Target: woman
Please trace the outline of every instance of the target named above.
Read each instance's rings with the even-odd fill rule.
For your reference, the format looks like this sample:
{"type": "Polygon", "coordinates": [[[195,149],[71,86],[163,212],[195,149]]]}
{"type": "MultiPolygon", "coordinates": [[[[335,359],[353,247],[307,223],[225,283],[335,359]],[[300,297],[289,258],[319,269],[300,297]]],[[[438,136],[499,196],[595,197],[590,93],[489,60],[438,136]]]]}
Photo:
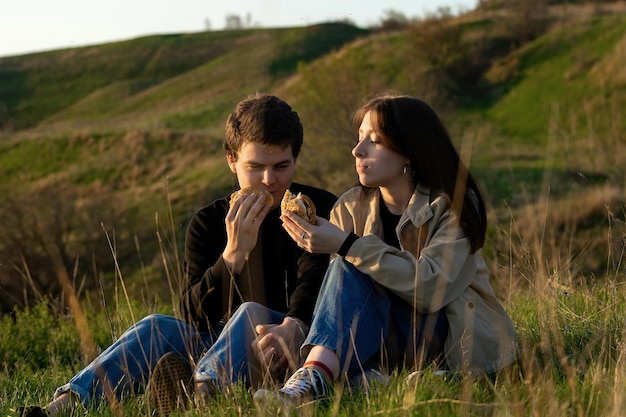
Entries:
{"type": "Polygon", "coordinates": [[[337,254],[327,272],[315,309],[310,331],[301,349],[305,362],[278,391],[259,390],[254,395],[258,402],[276,397],[292,405],[329,396],[329,385],[344,372],[350,376],[374,366],[390,370],[396,368],[419,368],[434,362],[437,366],[471,375],[492,373],[516,361],[518,353],[514,326],[490,287],[487,268],[481,254],[487,223],[484,203],[475,181],[462,162],[450,139],[447,130],[433,110],[421,100],[406,96],[383,95],[374,98],[357,110],[354,120],[359,139],[352,151],[360,184],[342,195],[331,212],[330,222],[318,218],[316,227],[289,213],[282,214],[283,227],[298,244],[313,253],[337,254]]]}

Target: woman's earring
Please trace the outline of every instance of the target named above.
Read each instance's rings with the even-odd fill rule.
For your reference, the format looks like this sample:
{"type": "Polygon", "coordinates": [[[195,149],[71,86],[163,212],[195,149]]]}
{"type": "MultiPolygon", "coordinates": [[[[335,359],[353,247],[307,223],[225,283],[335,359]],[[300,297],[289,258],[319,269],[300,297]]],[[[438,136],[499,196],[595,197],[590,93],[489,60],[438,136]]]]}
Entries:
{"type": "Polygon", "coordinates": [[[407,172],[408,164],[404,166],[403,169],[403,174],[406,174],[407,172]]]}

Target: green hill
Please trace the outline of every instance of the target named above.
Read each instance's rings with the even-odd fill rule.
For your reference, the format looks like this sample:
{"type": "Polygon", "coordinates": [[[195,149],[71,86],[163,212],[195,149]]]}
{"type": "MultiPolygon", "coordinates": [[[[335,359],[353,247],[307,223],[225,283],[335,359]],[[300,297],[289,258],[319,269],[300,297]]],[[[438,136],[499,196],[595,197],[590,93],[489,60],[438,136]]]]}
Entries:
{"type": "MultiPolygon", "coordinates": [[[[583,278],[608,266],[606,230],[622,224],[624,191],[624,118],[626,79],[626,14],[572,6],[563,13],[547,15],[540,32],[526,40],[513,30],[512,17],[487,7],[454,18],[445,14],[406,25],[393,31],[363,30],[342,22],[300,28],[244,30],[147,37],[121,42],[0,59],[0,227],[1,285],[10,294],[25,275],[21,258],[34,265],[36,286],[43,288],[55,273],[48,267],[51,241],[61,249],[65,266],[90,289],[103,277],[124,276],[140,295],[149,298],[148,285],[163,296],[169,291],[163,275],[176,273],[178,253],[186,221],[194,210],[233,189],[235,181],[224,163],[221,145],[225,117],[237,101],[256,91],[276,94],[291,103],[304,121],[306,141],[295,178],[340,193],[355,182],[350,148],[354,140],[349,121],[352,112],[367,95],[390,89],[425,97],[443,117],[489,199],[492,220],[490,247],[486,250],[496,274],[512,244],[523,246],[532,233],[565,238],[567,245],[552,248],[546,257],[566,264],[583,252],[591,259],[579,262],[576,273],[583,278]],[[502,229],[513,220],[528,227],[503,238],[502,229]],[[545,216],[547,199],[562,216],[545,216]],[[610,196],[591,198],[607,188],[610,196]],[[62,218],[45,213],[66,213],[62,218]],[[585,210],[575,209],[584,200],[585,210]],[[113,242],[110,247],[102,229],[113,242]]],[[[23,298],[17,297],[10,302],[24,304],[23,298]]],[[[115,280],[110,278],[107,289],[113,289],[115,280]]]]}
{"type": "MultiPolygon", "coordinates": [[[[238,98],[242,91],[270,86],[294,71],[298,63],[312,61],[367,32],[345,24],[328,24],[304,28],[208,32],[178,35],[152,36],[121,42],[0,59],[0,96],[7,110],[3,124],[19,130],[45,124],[75,120],[107,120],[108,126],[126,125],[125,118],[129,113],[142,114],[153,123],[155,117],[160,119],[210,111],[214,98],[232,94],[231,100],[238,98]]],[[[180,123],[186,127],[206,127],[206,119],[191,117],[180,123]]],[[[133,117],[132,127],[137,127],[137,117],[133,117]]],[[[167,121],[158,120],[167,125],[167,121]]]]}

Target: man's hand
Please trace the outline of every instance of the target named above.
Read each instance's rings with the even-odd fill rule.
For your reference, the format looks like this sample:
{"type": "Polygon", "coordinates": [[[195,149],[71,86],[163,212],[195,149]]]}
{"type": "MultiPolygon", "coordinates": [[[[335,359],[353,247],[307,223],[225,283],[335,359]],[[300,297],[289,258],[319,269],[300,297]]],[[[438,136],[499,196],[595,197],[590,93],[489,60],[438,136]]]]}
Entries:
{"type": "Polygon", "coordinates": [[[292,372],[296,370],[299,360],[299,350],[305,338],[308,328],[301,320],[294,318],[285,318],[280,325],[273,324],[257,325],[255,329],[258,335],[256,339],[252,342],[251,347],[260,362],[268,366],[271,373],[275,376],[280,376],[284,374],[288,367],[292,372]]]}
{"type": "Polygon", "coordinates": [[[265,196],[260,194],[246,194],[235,199],[228,212],[225,219],[227,235],[227,243],[222,256],[225,263],[234,274],[239,274],[241,271],[249,254],[256,245],[260,226],[270,209],[269,205],[265,204],[265,196]]]}

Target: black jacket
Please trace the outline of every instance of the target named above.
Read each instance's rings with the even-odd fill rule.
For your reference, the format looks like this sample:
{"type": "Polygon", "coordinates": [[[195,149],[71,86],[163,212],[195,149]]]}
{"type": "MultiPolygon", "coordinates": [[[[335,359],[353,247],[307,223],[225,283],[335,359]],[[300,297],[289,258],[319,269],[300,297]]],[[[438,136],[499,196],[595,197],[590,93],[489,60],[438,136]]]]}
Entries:
{"type": "MultiPolygon", "coordinates": [[[[229,196],[217,200],[196,212],[188,225],[185,241],[185,279],[181,301],[181,310],[185,319],[202,331],[208,331],[222,319],[227,319],[243,301],[257,301],[271,309],[296,317],[309,325],[319,289],[329,262],[329,254],[310,254],[299,247],[282,228],[279,206],[268,213],[261,226],[257,243],[241,273],[231,279],[231,275],[221,256],[227,241],[225,218],[229,208],[229,196]],[[255,283],[261,286],[253,290],[255,283]]],[[[328,191],[303,185],[292,183],[290,190],[295,193],[301,192],[311,198],[315,204],[318,216],[328,219],[330,211],[337,198],[328,191]]]]}

